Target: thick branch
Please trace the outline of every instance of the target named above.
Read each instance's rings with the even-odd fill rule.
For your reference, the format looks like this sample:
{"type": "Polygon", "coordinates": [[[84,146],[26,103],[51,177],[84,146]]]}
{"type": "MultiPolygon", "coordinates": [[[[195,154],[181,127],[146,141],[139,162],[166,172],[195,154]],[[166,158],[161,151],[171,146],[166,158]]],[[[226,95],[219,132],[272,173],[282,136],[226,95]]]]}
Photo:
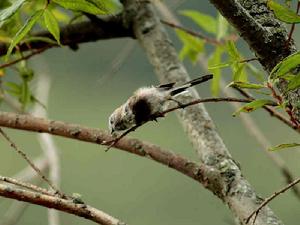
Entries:
{"type": "Polygon", "coordinates": [[[126,224],[100,210],[84,204],[77,204],[71,201],[51,196],[29,191],[27,191],[20,189],[11,187],[6,185],[0,184],[0,195],[5,197],[38,205],[44,206],[48,208],[52,208],[82,217],[103,225],[124,225],[126,224]]]}
{"type": "MultiPolygon", "coordinates": [[[[109,144],[112,138],[107,132],[97,129],[89,128],[75,124],[69,124],[64,122],[49,120],[28,115],[3,112],[0,112],[0,126],[5,127],[36,132],[47,133],[60,136],[97,144],[107,143],[109,144]]],[[[200,166],[193,162],[177,154],[171,152],[153,144],[140,141],[136,139],[128,138],[124,137],[113,146],[117,148],[146,158],[151,159],[176,170],[201,183],[207,188],[207,179],[204,171],[210,171],[210,167],[200,166]]]]}
{"type": "MultiPolygon", "coordinates": [[[[74,49],[76,49],[78,44],[87,42],[91,42],[104,39],[120,38],[127,37],[133,37],[131,31],[123,27],[122,22],[120,16],[114,16],[104,20],[90,21],[86,21],[74,24],[70,24],[60,28],[61,32],[60,39],[61,37],[61,44],[69,46],[74,49]]],[[[35,41],[30,43],[30,45],[26,44],[27,43],[20,44],[19,49],[22,51],[27,51],[33,49],[44,49],[52,47],[59,47],[57,45],[42,41],[35,41]]],[[[37,33],[32,36],[41,37],[46,37],[51,39],[55,42],[53,36],[47,31],[42,31],[37,33]]],[[[8,44],[0,42],[0,56],[5,55],[8,48],[8,44]]]]}
{"type": "MultiPolygon", "coordinates": [[[[244,179],[238,166],[234,161],[216,130],[214,125],[203,105],[196,105],[178,112],[177,114],[201,160],[204,164],[213,168],[218,171],[221,171],[220,182],[221,186],[216,187],[210,186],[210,190],[218,190],[217,196],[224,201],[229,207],[234,215],[238,218],[240,223],[244,224],[244,218],[258,206],[260,199],[248,182],[244,179]]],[[[154,11],[151,5],[148,1],[139,2],[138,4],[133,0],[122,0],[125,4],[124,21],[126,26],[132,26],[134,31],[135,35],[144,49],[162,84],[163,83],[178,81],[184,82],[190,79],[185,69],[179,60],[176,52],[172,44],[154,11]]],[[[269,208],[264,208],[262,212],[257,219],[257,225],[274,224],[282,224],[269,208]]],[[[190,102],[195,99],[199,99],[198,95],[193,88],[190,94],[184,95],[179,102],[190,102]]]]}
{"type": "MultiPolygon", "coordinates": [[[[267,72],[271,71],[275,65],[279,63],[282,59],[295,52],[296,48],[293,40],[289,41],[288,33],[286,29],[280,21],[276,19],[272,11],[269,10],[267,6],[267,0],[210,0],[220,12],[236,29],[247,43],[258,58],[260,62],[267,72]]],[[[287,92],[287,86],[286,81],[282,80],[276,85],[292,110],[296,119],[300,122],[300,108],[299,104],[300,98],[300,88],[287,92]]]]}
{"type": "Polygon", "coordinates": [[[257,56],[261,64],[269,71],[281,60],[292,53],[296,50],[292,41],[287,47],[288,34],[286,29],[280,21],[276,19],[273,13],[266,7],[267,0],[225,0],[209,0],[220,12],[238,31],[243,39],[246,41],[257,56]]]}

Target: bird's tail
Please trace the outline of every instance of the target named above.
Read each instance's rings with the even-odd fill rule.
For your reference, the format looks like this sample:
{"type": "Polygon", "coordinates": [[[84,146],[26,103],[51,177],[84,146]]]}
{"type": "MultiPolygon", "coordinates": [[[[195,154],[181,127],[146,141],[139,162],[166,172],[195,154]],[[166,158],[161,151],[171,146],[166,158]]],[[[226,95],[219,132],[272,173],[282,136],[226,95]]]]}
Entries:
{"type": "Polygon", "coordinates": [[[207,74],[209,75],[205,75],[195,79],[189,81],[185,83],[180,86],[172,88],[171,92],[170,90],[170,95],[173,96],[185,91],[186,89],[196,85],[207,81],[213,78],[213,74],[207,74]]]}

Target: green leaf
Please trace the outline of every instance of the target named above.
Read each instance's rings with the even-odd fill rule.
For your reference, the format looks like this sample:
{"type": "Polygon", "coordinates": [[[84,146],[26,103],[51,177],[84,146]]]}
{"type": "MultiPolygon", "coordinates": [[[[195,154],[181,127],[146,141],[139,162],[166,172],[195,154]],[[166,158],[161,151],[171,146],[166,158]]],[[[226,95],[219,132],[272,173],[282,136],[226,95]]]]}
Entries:
{"type": "Polygon", "coordinates": [[[234,42],[232,41],[227,41],[226,46],[227,52],[232,60],[235,61],[240,61],[241,57],[240,54],[237,49],[234,42]]]}
{"type": "MultiPolygon", "coordinates": [[[[221,69],[219,68],[215,68],[213,69],[209,69],[210,72],[214,74],[211,84],[211,89],[213,97],[214,96],[218,96],[220,87],[219,86],[221,75],[221,69]]],[[[208,61],[208,67],[210,67],[221,64],[222,55],[224,52],[224,48],[221,46],[217,46],[215,50],[212,55],[208,61]]]]}
{"type": "Polygon", "coordinates": [[[51,11],[54,16],[57,20],[58,21],[66,24],[70,22],[71,18],[70,17],[66,12],[62,12],[59,8],[51,8],[51,11]]]}
{"type": "Polygon", "coordinates": [[[228,26],[229,28],[227,20],[219,13],[218,12],[217,25],[217,40],[221,40],[222,39],[228,35],[228,26]]]}
{"type": "Polygon", "coordinates": [[[289,72],[293,69],[297,67],[300,63],[300,52],[296,52],[296,53],[290,55],[284,59],[274,67],[270,74],[270,78],[273,79],[275,79],[281,77],[289,72]]]}
{"type": "Polygon", "coordinates": [[[247,75],[245,71],[245,63],[236,63],[232,65],[233,75],[233,80],[237,82],[247,82],[247,75]]]}
{"type": "Polygon", "coordinates": [[[23,81],[21,88],[21,93],[19,101],[22,103],[23,110],[25,110],[26,106],[28,106],[28,105],[31,101],[31,93],[29,87],[28,81],[24,80],[23,81]]]}
{"type": "Polygon", "coordinates": [[[197,59],[199,54],[204,51],[204,47],[205,43],[204,41],[185,32],[181,30],[176,29],[176,32],[180,40],[182,41],[183,45],[183,46],[179,54],[179,58],[182,60],[186,57],[188,56],[192,62],[196,62],[197,59]]]}
{"type": "Polygon", "coordinates": [[[280,4],[275,2],[276,1],[268,0],[267,4],[269,8],[273,11],[276,17],[280,20],[286,23],[300,23],[300,16],[295,12],[289,8],[280,4]]]}
{"type": "Polygon", "coordinates": [[[242,57],[238,51],[238,50],[234,42],[232,41],[227,41],[226,45],[227,53],[233,63],[231,64],[231,68],[233,72],[233,80],[236,81],[241,81],[246,82],[247,80],[247,74],[245,70],[245,63],[241,63],[242,57]]]}
{"type": "Polygon", "coordinates": [[[25,38],[24,37],[23,42],[28,43],[34,42],[38,42],[42,41],[50,44],[56,45],[58,43],[56,42],[52,39],[47,37],[32,36],[32,37],[25,38]]]}
{"type": "Polygon", "coordinates": [[[287,89],[287,91],[293,90],[299,87],[300,87],[300,74],[296,74],[298,75],[293,76],[293,78],[289,81],[287,89]]]}
{"type": "Polygon", "coordinates": [[[0,11],[0,22],[1,22],[8,19],[16,13],[20,8],[27,0],[18,0],[14,2],[11,6],[0,11]]]}
{"type": "MultiPolygon", "coordinates": [[[[106,8],[101,7],[100,2],[101,1],[85,0],[54,0],[52,1],[67,9],[73,10],[76,11],[80,11],[96,15],[103,15],[108,14],[106,8]]],[[[103,0],[102,2],[104,2],[103,0]]]]}
{"type": "Polygon", "coordinates": [[[253,111],[264,106],[265,105],[270,103],[274,103],[270,100],[266,99],[258,99],[246,104],[235,112],[233,115],[233,116],[237,116],[238,115],[242,112],[244,112],[248,113],[253,111]]]}
{"type": "Polygon", "coordinates": [[[297,147],[300,146],[300,144],[298,143],[282,143],[284,144],[280,144],[273,147],[268,148],[269,151],[275,151],[287,148],[297,147]]]}
{"type": "Polygon", "coordinates": [[[32,28],[37,21],[42,15],[44,11],[45,10],[38,10],[28,19],[27,20],[23,26],[17,33],[14,37],[9,47],[7,52],[6,59],[9,57],[13,49],[26,35],[32,28]]]}
{"type": "Polygon", "coordinates": [[[60,29],[57,21],[55,17],[50,10],[46,9],[44,13],[44,20],[46,27],[48,30],[53,36],[60,45],[60,29]]]}
{"type": "Polygon", "coordinates": [[[119,1],[111,0],[87,0],[94,3],[107,14],[114,14],[120,12],[122,9],[122,5],[119,1]]]}
{"type": "Polygon", "coordinates": [[[19,96],[21,93],[21,86],[13,82],[5,82],[4,85],[5,83],[5,87],[9,88],[7,89],[6,90],[6,91],[14,95],[19,96]]]}
{"type": "Polygon", "coordinates": [[[206,31],[213,34],[216,34],[217,30],[217,24],[216,19],[209,15],[201,13],[197,11],[193,10],[184,10],[179,13],[190,18],[198,25],[206,31]]]}
{"type": "Polygon", "coordinates": [[[8,0],[1,0],[0,3],[0,9],[2,10],[12,5],[11,4],[8,0]]]}
{"type": "Polygon", "coordinates": [[[237,82],[232,82],[227,86],[236,87],[250,89],[258,89],[265,88],[265,86],[261,84],[257,84],[244,82],[236,81],[237,82]]]}

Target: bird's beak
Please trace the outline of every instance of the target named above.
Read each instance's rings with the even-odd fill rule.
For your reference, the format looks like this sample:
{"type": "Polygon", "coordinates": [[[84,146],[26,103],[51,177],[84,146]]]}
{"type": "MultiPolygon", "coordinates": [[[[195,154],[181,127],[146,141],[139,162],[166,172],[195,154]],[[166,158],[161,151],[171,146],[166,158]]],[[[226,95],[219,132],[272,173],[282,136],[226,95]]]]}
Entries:
{"type": "Polygon", "coordinates": [[[113,135],[114,131],[114,129],[111,129],[110,134],[113,135]]]}

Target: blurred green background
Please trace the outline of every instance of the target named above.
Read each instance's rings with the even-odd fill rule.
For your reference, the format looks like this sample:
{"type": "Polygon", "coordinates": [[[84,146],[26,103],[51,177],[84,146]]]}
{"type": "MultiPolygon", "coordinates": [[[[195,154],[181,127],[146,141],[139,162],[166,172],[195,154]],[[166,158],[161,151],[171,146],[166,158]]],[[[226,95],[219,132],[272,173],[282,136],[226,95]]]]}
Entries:
{"type": "MultiPolygon", "coordinates": [[[[189,225],[234,224],[231,214],[220,200],[194,181],[168,168],[149,160],[114,149],[104,153],[104,147],[96,145],[63,138],[55,137],[61,162],[62,190],[67,193],[80,193],[85,202],[110,214],[132,225],[169,224],[178,225],[185,224],[189,225]]],[[[158,84],[155,74],[142,49],[137,44],[119,71],[112,74],[106,79],[102,79],[105,73],[110,69],[110,65],[123,47],[129,43],[129,39],[115,39],[80,45],[80,49],[75,52],[67,48],[52,49],[30,60],[32,66],[38,73],[45,73],[51,77],[52,83],[48,108],[49,118],[107,130],[107,118],[114,109],[122,103],[140,86],[158,84]]],[[[232,117],[233,109],[226,103],[206,104],[206,106],[217,127],[220,134],[234,158],[241,164],[243,173],[261,196],[267,196],[284,185],[284,179],[277,168],[269,159],[238,118],[232,117]]],[[[130,135],[159,145],[197,161],[196,155],[173,112],[157,123],[149,123],[130,135]]],[[[261,110],[251,113],[265,134],[273,144],[295,142],[300,139],[296,133],[261,110]]],[[[290,191],[272,202],[271,207],[286,224],[296,224],[300,220],[299,202],[290,191]]],[[[0,138],[1,153],[0,164],[1,175],[12,176],[27,165],[12,149],[0,138]]],[[[42,153],[34,133],[5,129],[13,140],[32,158],[42,153]]],[[[45,208],[30,205],[18,224],[26,225],[39,224],[47,224],[47,212],[45,208]]],[[[299,172],[299,149],[271,153],[282,155],[297,178],[299,172]]],[[[215,10],[208,2],[185,1],[178,9],[194,9],[215,15],[215,10]]],[[[92,224],[92,222],[64,213],[60,213],[62,224],[92,224]]],[[[189,73],[193,78],[203,73],[200,67],[184,61],[189,73]]],[[[0,218],[3,216],[12,200],[0,198],[0,218]]],[[[210,96],[209,86],[207,84],[196,87],[202,97],[210,96]]],[[[178,51],[181,45],[173,31],[168,29],[178,51]]],[[[196,28],[191,21],[181,17],[186,27],[196,28]]],[[[241,41],[239,48],[245,50],[244,55],[250,55],[247,46],[241,41]]],[[[226,72],[223,77],[230,77],[230,73],[226,72]]]]}

